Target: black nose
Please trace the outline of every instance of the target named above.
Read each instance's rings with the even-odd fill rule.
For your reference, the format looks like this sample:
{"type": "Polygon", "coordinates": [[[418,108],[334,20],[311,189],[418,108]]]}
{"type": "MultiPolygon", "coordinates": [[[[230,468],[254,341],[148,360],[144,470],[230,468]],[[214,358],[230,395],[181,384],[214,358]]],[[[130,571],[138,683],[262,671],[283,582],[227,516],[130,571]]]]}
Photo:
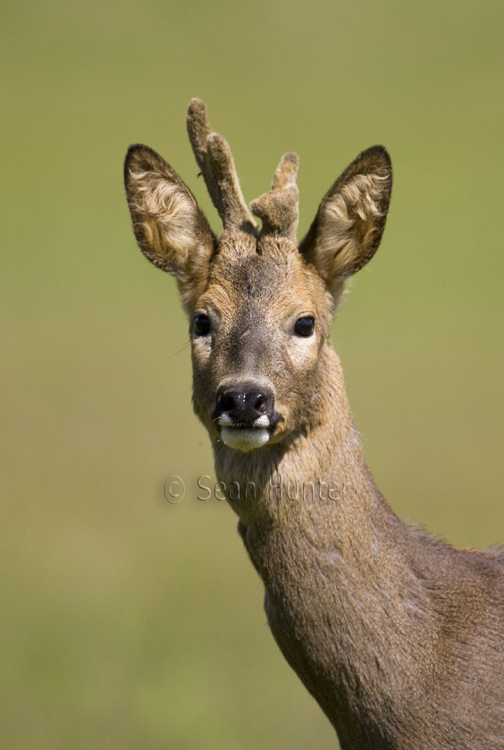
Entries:
{"type": "Polygon", "coordinates": [[[269,388],[261,387],[253,383],[238,383],[220,390],[217,395],[216,411],[214,416],[218,417],[225,414],[237,423],[253,424],[258,417],[266,416],[271,420],[274,408],[274,394],[269,388]]]}

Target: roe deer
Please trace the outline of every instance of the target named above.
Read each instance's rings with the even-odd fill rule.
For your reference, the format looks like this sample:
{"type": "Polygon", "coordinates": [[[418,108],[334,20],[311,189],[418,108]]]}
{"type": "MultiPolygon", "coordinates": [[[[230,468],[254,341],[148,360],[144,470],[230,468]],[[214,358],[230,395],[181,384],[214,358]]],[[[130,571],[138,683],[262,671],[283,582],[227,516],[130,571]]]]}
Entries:
{"type": "Polygon", "coordinates": [[[217,239],[188,188],[170,166],[149,147],[134,144],[128,151],[125,167],[126,190],[137,242],[149,261],[176,277],[189,322],[192,347],[194,410],[208,430],[214,451],[217,478],[235,489],[230,503],[239,517],[238,528],[252,562],[265,585],[265,610],[271,630],[285,657],[333,724],[343,750],[396,748],[422,750],[447,748],[504,749],[504,554],[498,550],[458,550],[405,524],[392,512],[374,482],[366,464],[346,396],[340,363],[329,342],[329,328],[346,280],[373,257],[384,230],[393,176],[387,151],[379,145],[362,152],[328,191],[304,240],[296,244],[298,218],[297,155],[287,152],[275,173],[271,191],[251,203],[251,211],[263,221],[260,230],[243,200],[228,143],[210,129],[204,104],[196,98],[190,102],[187,123],[191,144],[211,197],[223,221],[223,233],[217,239]]]}

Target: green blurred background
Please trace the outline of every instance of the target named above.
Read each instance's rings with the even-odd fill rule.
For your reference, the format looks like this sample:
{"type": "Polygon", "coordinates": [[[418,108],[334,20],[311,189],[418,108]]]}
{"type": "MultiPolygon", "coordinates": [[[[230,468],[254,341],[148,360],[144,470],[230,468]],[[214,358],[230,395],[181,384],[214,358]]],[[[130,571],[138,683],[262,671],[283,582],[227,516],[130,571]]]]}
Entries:
{"type": "Polygon", "coordinates": [[[2,2],[0,36],[2,122],[1,321],[1,433],[0,746],[16,750],[209,748],[336,748],[333,729],[283,660],[268,630],[262,607],[262,587],[236,535],[234,514],[223,502],[196,500],[196,477],[214,472],[207,437],[191,412],[189,338],[172,279],[146,262],[135,245],[122,187],[122,162],[128,144],[143,141],[157,150],[183,175],[218,231],[219,224],[197,172],[185,131],[186,104],[196,95],[208,102],[212,126],[230,141],[247,201],[266,190],[282,152],[300,153],[301,233],[305,232],[326,189],[359,151],[377,142],[388,146],[396,170],[392,206],[382,246],[370,266],[356,277],[334,329],[334,342],[344,364],[348,391],[374,477],[397,513],[460,545],[483,546],[504,541],[501,456],[504,450],[503,253],[504,6],[500,0],[363,1],[273,0],[255,2],[143,0],[24,3],[2,2]],[[168,504],[163,495],[163,481],[174,473],[185,479],[188,491],[179,505],[168,504]]]}

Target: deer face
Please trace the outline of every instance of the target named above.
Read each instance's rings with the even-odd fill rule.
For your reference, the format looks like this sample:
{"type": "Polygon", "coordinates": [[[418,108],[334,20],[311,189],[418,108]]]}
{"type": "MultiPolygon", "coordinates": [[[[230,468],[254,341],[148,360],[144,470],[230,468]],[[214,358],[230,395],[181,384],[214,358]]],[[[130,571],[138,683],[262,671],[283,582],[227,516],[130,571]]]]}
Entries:
{"type": "Polygon", "coordinates": [[[195,409],[214,439],[221,439],[229,446],[246,452],[270,442],[279,442],[291,436],[302,427],[303,415],[307,414],[310,401],[316,389],[320,350],[327,338],[332,302],[320,278],[303,259],[295,245],[284,239],[264,238],[258,242],[251,235],[240,240],[240,254],[233,242],[224,244],[212,264],[206,289],[196,302],[191,316],[191,331],[195,409]]]}
{"type": "Polygon", "coordinates": [[[272,190],[253,202],[252,209],[264,224],[259,231],[241,196],[229,148],[222,138],[211,131],[202,102],[192,100],[187,125],[195,153],[211,195],[224,223],[224,232],[217,241],[191,193],[177,175],[155,152],[144,146],[130,147],[125,166],[126,188],[136,237],[146,257],[177,278],[185,309],[189,316],[192,348],[194,408],[215,443],[220,440],[231,449],[246,452],[289,441],[309,429],[311,418],[322,406],[317,399],[330,323],[347,277],[361,268],[374,254],[383,232],[391,188],[391,163],[383,147],[368,149],[351,164],[326,195],[307,235],[298,247],[296,240],[298,191],[295,182],[298,160],[294,154],[285,154],[275,174],[272,190]]]}

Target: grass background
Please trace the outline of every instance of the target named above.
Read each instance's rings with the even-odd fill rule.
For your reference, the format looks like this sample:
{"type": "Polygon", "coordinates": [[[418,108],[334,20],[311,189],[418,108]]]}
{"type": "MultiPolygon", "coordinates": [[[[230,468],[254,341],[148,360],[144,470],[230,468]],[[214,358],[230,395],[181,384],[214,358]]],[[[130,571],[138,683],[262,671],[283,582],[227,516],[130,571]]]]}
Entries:
{"type": "Polygon", "coordinates": [[[349,395],[375,478],[396,512],[459,545],[482,546],[504,541],[504,505],[502,500],[504,260],[502,222],[504,194],[503,5],[498,0],[344,1],[332,0],[184,1],[144,0],[20,3],[3,0],[0,39],[2,121],[0,327],[1,437],[0,582],[1,746],[15,750],[206,748],[336,748],[332,728],[280,656],[266,625],[261,586],[236,534],[234,513],[220,501],[196,501],[196,476],[213,472],[207,437],[191,412],[188,338],[173,280],[148,264],[135,246],[122,187],[122,162],[128,144],[141,141],[158,150],[182,175],[218,229],[185,134],[185,112],[191,96],[207,101],[213,127],[230,141],[247,201],[264,192],[282,153],[294,149],[300,154],[301,228],[305,232],[326,189],[359,151],[375,143],[384,143],[393,157],[395,180],[391,212],[382,245],[373,263],[356,277],[334,328],[334,343],[344,365],[349,395]],[[184,477],[188,490],[181,504],[171,505],[163,498],[163,482],[173,473],[184,477]]]}

